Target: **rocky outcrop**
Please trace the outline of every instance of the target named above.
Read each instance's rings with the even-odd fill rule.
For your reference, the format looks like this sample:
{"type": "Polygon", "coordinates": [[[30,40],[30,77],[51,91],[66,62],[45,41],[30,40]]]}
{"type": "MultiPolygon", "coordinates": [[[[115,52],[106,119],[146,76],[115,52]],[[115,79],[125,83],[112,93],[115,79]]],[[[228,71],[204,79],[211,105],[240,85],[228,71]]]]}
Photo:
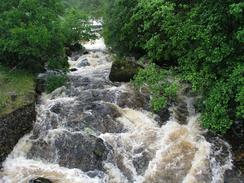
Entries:
{"type": "Polygon", "coordinates": [[[0,166],[7,156],[13,149],[16,144],[20,138],[24,136],[24,135],[32,130],[33,122],[34,121],[35,121],[36,116],[35,107],[35,103],[34,103],[27,105],[9,114],[2,117],[0,117],[0,166]]]}
{"type": "Polygon", "coordinates": [[[114,82],[128,82],[136,75],[140,68],[144,68],[138,64],[134,62],[126,61],[116,61],[114,62],[113,62],[111,70],[109,77],[110,80],[114,82]]]}

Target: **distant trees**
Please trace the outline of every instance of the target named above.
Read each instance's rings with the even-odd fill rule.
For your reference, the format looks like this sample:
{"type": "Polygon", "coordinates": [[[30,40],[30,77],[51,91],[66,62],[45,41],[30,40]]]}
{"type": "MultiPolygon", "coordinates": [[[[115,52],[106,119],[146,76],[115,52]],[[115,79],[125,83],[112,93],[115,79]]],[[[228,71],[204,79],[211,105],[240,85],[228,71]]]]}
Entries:
{"type": "Polygon", "coordinates": [[[89,26],[84,24],[88,23],[84,15],[80,16],[79,14],[75,15],[75,19],[71,19],[68,14],[64,16],[65,10],[61,3],[61,0],[2,0],[0,3],[0,63],[12,67],[22,68],[30,71],[37,72],[43,69],[45,63],[52,63],[52,66],[56,64],[59,69],[64,68],[68,66],[64,50],[65,44],[84,39],[88,39],[90,32],[89,26]],[[79,33],[74,32],[68,31],[76,29],[79,33]],[[71,41],[67,41],[70,37],[74,37],[71,41]],[[67,17],[69,24],[65,23],[67,17]],[[82,26],[78,25],[82,22],[82,26]],[[76,27],[73,26],[77,23],[76,27]]]}
{"type": "Polygon", "coordinates": [[[80,10],[90,16],[93,17],[97,18],[102,17],[103,12],[103,8],[104,0],[62,0],[63,4],[66,6],[76,8],[80,10]]]}
{"type": "MultiPolygon", "coordinates": [[[[117,0],[111,1],[107,0],[104,19],[105,24],[104,35],[107,44],[118,53],[122,55],[130,55],[136,52],[147,57],[150,61],[160,65],[174,66],[181,79],[190,82],[194,90],[203,96],[200,107],[202,112],[202,116],[203,126],[217,132],[225,132],[231,125],[234,120],[243,119],[244,115],[244,88],[244,80],[243,76],[244,68],[243,62],[244,58],[244,19],[243,15],[244,7],[244,3],[239,0],[215,1],[209,0],[189,1],[167,0],[117,0]]],[[[148,67],[149,71],[145,71],[150,78],[144,78],[145,82],[150,85],[150,80],[155,87],[156,85],[153,79],[159,72],[148,73],[152,67],[148,67]]],[[[155,99],[154,104],[158,109],[160,105],[164,106],[165,102],[155,99]]],[[[142,81],[143,77],[139,74],[140,77],[138,81],[142,81]]],[[[163,81],[158,81],[159,85],[163,81]]]]}

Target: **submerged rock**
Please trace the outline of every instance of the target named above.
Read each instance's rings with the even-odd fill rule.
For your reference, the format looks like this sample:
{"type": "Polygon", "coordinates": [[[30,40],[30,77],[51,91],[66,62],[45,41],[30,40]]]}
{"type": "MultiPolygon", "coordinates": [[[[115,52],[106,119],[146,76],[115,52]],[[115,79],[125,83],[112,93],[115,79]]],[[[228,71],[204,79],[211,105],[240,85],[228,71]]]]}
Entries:
{"type": "Polygon", "coordinates": [[[90,66],[90,64],[86,58],[83,58],[78,60],[79,64],[78,62],[77,66],[79,68],[87,66],[90,66]]]}
{"type": "Polygon", "coordinates": [[[40,178],[30,180],[29,183],[53,183],[48,179],[44,178],[40,177],[40,178]]]}
{"type": "Polygon", "coordinates": [[[114,82],[129,82],[137,73],[142,66],[139,65],[134,62],[124,61],[117,61],[113,62],[111,70],[109,77],[110,80],[114,82]]]}

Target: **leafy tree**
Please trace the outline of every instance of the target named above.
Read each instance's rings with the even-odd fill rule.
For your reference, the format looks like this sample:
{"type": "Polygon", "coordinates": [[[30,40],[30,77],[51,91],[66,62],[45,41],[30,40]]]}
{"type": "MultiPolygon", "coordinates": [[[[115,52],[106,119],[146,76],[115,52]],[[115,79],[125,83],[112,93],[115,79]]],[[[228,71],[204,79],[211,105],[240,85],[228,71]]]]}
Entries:
{"type": "Polygon", "coordinates": [[[65,44],[71,44],[71,42],[77,41],[85,39],[85,40],[89,39],[90,31],[86,17],[73,11],[70,11],[64,15],[65,10],[61,3],[61,0],[9,0],[11,1],[4,0],[0,2],[0,26],[0,63],[12,67],[22,68],[34,72],[38,72],[44,68],[46,62],[50,67],[60,69],[65,69],[68,67],[67,58],[65,55],[64,48],[65,44]]]}
{"type": "Polygon", "coordinates": [[[96,38],[95,34],[92,33],[92,28],[89,22],[89,20],[88,16],[81,12],[80,10],[71,8],[69,9],[68,9],[64,15],[64,19],[63,17],[61,24],[63,34],[64,32],[65,41],[65,45],[68,46],[72,44],[73,44],[79,40],[85,41],[89,41],[90,39],[94,39],[96,38]]]}
{"type": "MultiPolygon", "coordinates": [[[[133,54],[135,50],[146,56],[151,61],[161,66],[172,66],[177,67],[177,72],[182,79],[191,83],[193,89],[203,96],[202,105],[202,121],[204,126],[214,131],[223,133],[229,128],[234,120],[243,119],[243,88],[244,84],[243,77],[244,67],[243,69],[244,52],[243,41],[244,43],[243,14],[244,3],[239,0],[215,1],[209,0],[189,1],[167,0],[136,0],[128,2],[127,0],[116,0],[112,2],[107,2],[109,8],[105,9],[105,38],[108,45],[119,54],[128,55],[133,54]]],[[[147,77],[138,76],[141,84],[145,83],[150,85],[154,98],[157,104],[157,108],[163,107],[165,102],[157,96],[162,95],[158,90],[154,90],[155,82],[147,82],[156,78],[156,85],[160,85],[166,77],[158,77],[165,74],[157,72],[146,73],[150,70],[151,65],[144,73],[147,77]]],[[[160,88],[162,94],[164,88],[160,88]]]]}
{"type": "Polygon", "coordinates": [[[78,9],[84,13],[90,16],[95,18],[99,18],[102,17],[103,12],[103,8],[104,0],[62,0],[64,5],[71,8],[75,8],[78,9]]]}

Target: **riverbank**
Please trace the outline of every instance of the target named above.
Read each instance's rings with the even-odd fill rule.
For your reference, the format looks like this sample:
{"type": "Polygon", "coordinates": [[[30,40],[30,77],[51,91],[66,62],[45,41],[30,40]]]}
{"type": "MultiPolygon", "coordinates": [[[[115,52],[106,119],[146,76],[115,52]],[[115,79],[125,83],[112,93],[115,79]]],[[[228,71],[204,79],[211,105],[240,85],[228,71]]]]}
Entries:
{"type": "Polygon", "coordinates": [[[36,97],[35,86],[35,77],[30,73],[24,71],[14,70],[9,69],[4,67],[0,65],[0,127],[0,168],[1,164],[12,150],[19,140],[21,138],[32,130],[33,123],[36,117],[35,108],[35,101],[36,97]]]}
{"type": "Polygon", "coordinates": [[[32,74],[28,72],[11,69],[9,69],[0,65],[0,87],[1,85],[0,94],[0,117],[2,117],[14,111],[27,105],[32,103],[35,99],[35,87],[36,85],[35,80],[35,76],[32,74]]]}

